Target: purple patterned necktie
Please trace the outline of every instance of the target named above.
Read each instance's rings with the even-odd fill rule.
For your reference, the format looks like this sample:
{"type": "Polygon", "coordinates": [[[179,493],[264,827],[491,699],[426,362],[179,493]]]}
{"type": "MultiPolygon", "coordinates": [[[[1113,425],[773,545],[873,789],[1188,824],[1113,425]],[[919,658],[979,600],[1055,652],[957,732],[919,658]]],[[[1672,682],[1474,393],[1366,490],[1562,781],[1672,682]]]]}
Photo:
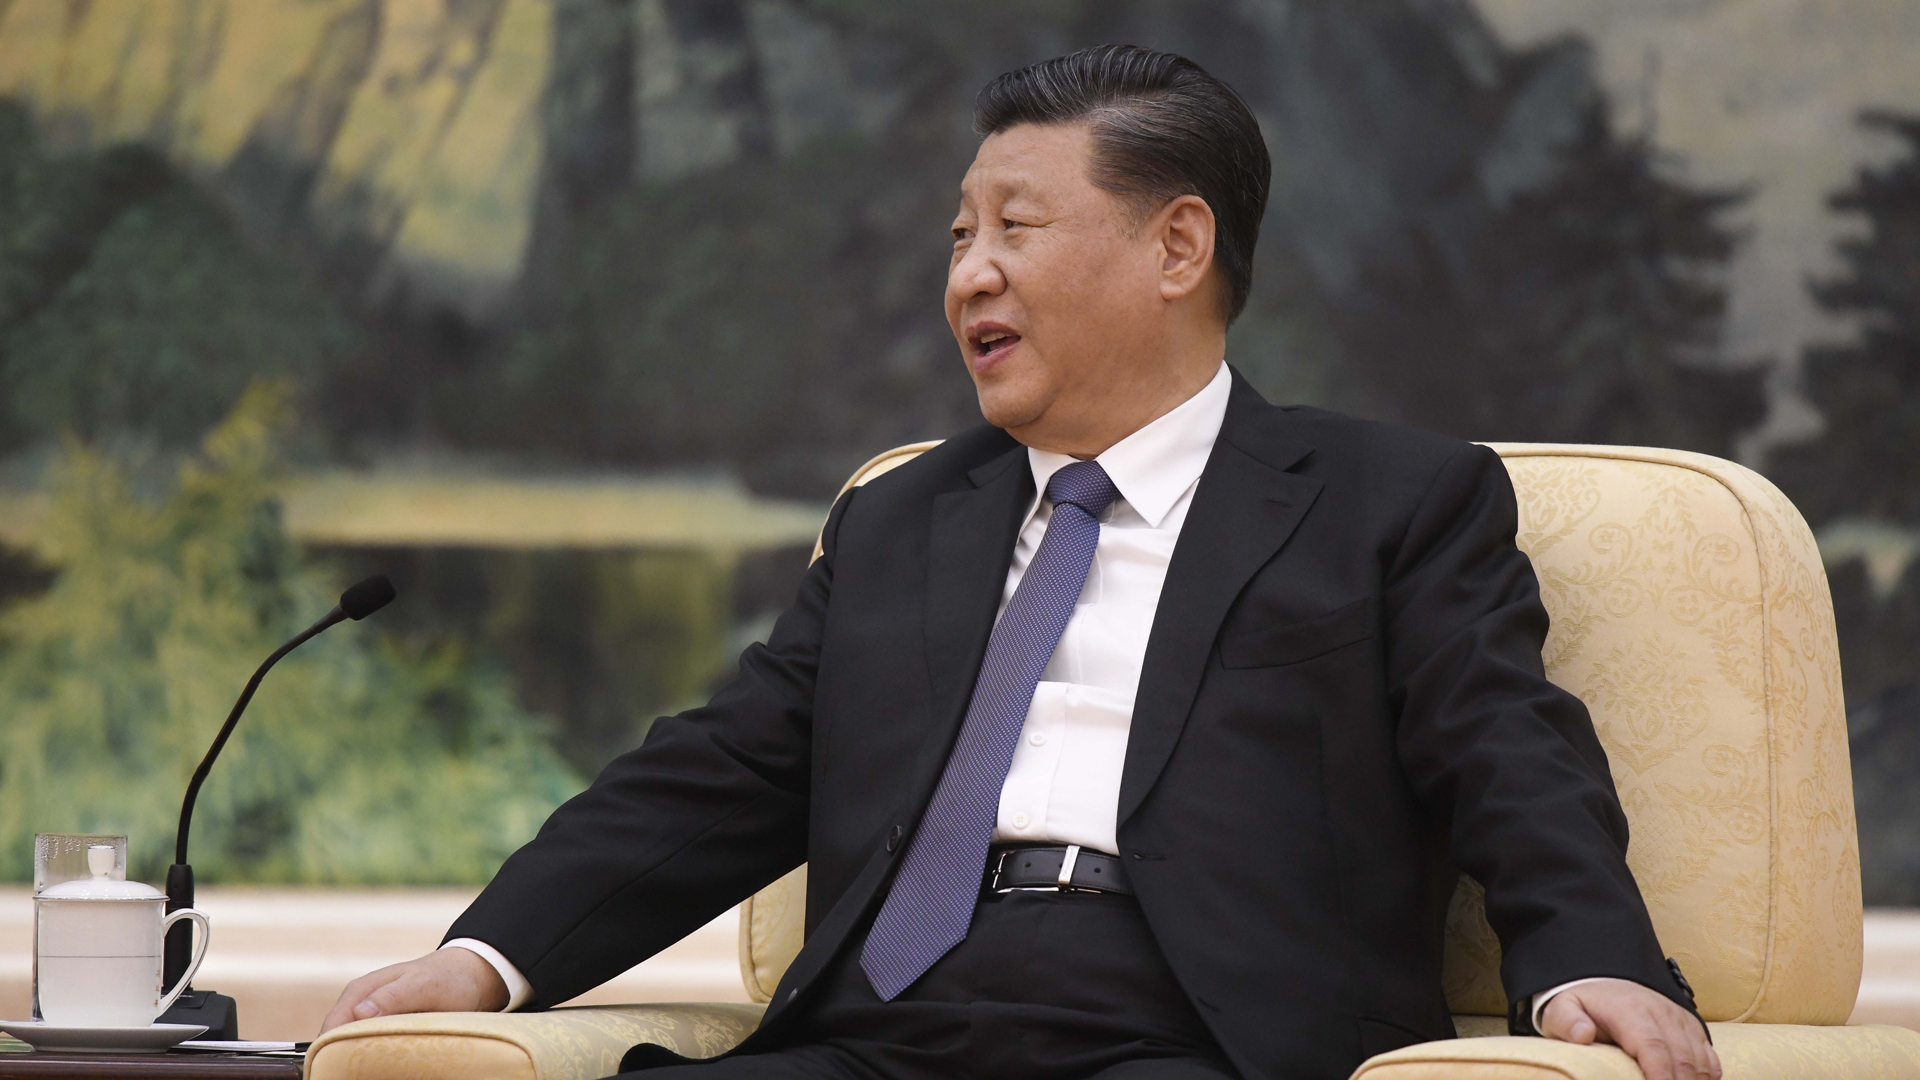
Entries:
{"type": "Polygon", "coordinates": [[[1058,469],[1047,485],[1053,510],[1041,544],[991,634],[966,718],[929,806],[903,858],[901,868],[866,940],[860,962],[880,1000],[891,1001],[966,936],[979,894],[1002,789],[1038,682],[1079,600],[1099,539],[1098,517],[1119,494],[1100,464],[1083,460],[1058,469]]]}

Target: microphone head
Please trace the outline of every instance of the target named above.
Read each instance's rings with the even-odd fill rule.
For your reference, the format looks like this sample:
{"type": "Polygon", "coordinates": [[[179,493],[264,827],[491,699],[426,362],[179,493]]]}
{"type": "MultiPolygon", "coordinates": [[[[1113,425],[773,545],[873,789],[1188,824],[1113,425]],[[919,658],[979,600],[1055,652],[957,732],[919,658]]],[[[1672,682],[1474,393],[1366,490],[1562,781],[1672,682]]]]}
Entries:
{"type": "Polygon", "coordinates": [[[361,581],[347,589],[340,597],[339,605],[342,612],[353,620],[361,620],[385,606],[397,596],[396,590],[385,574],[378,574],[361,581]]]}

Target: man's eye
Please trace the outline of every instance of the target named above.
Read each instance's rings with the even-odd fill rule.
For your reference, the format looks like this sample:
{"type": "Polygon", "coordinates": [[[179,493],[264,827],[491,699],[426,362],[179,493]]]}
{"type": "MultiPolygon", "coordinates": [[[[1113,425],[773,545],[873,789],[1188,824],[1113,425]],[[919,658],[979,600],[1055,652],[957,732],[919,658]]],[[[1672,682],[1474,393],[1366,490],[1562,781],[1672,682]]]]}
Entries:
{"type": "Polygon", "coordinates": [[[1003,219],[1002,225],[1004,230],[1010,230],[1023,225],[1025,223],[1016,221],[1012,219],[1003,219]]]}

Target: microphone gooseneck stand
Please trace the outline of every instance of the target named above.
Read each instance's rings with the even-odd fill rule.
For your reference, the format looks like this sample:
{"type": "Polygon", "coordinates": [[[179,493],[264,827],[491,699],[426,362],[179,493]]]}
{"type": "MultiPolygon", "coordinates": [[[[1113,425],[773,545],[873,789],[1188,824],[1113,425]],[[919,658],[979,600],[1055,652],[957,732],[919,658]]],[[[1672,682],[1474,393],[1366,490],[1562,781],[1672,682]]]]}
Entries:
{"type": "MultiPolygon", "coordinates": [[[[168,869],[165,889],[168,914],[194,905],[194,878],[187,854],[192,813],[201,787],[267,672],[282,658],[308,640],[346,619],[361,620],[391,601],[397,593],[385,575],[377,575],[351,586],[327,615],[277,649],[255,670],[188,784],[179,819],[174,863],[168,869]]],[[[190,985],[156,1022],[203,1025],[208,1028],[205,1039],[238,1040],[237,1003],[230,997],[211,990],[195,990],[190,985]]],[[[163,986],[173,986],[185,972],[192,958],[192,926],[183,922],[172,929],[165,942],[163,986]]]]}

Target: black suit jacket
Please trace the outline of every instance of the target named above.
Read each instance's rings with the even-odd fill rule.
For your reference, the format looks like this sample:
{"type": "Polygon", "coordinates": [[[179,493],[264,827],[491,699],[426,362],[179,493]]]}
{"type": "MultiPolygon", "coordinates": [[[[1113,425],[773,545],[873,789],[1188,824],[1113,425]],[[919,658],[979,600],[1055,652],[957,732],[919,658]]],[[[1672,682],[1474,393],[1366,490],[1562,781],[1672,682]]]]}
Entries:
{"type": "MultiPolygon", "coordinates": [[[[1540,650],[1549,625],[1529,560],[1515,547],[1516,503],[1505,468],[1490,450],[1434,434],[1267,403],[1236,374],[1228,411],[1172,557],[1144,660],[1119,798],[1118,842],[1146,917],[1171,966],[1239,1070],[1250,1077],[1345,1077],[1367,1054],[1453,1034],[1440,982],[1444,914],[1460,868],[1484,884],[1508,993],[1518,999],[1579,976],[1635,979],[1683,1003],[1626,864],[1627,827],[1585,706],[1544,678],[1540,650]]],[[[805,860],[810,863],[806,941],[748,1049],[776,1044],[784,1021],[883,890],[933,789],[965,712],[1033,485],[1024,448],[998,429],[982,425],[839,499],[824,529],[824,551],[766,643],[744,653],[738,676],[705,707],[656,722],[643,746],[617,760],[518,851],[448,935],[489,941],[521,969],[542,1005],[570,999],[666,946],[805,860]]]]}

